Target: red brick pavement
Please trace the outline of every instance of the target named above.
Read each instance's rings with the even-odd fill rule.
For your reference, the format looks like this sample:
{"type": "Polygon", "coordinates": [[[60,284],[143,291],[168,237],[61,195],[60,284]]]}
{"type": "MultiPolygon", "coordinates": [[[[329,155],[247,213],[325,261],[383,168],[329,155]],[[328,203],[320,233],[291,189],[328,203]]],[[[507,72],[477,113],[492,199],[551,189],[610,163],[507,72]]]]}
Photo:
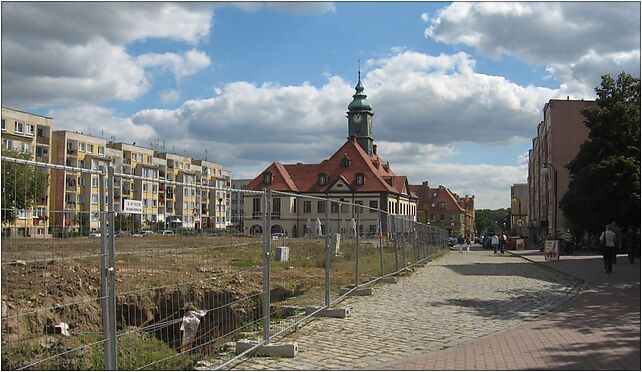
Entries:
{"type": "Polygon", "coordinates": [[[528,259],[581,278],[587,283],[587,288],[571,302],[549,314],[506,330],[447,349],[414,356],[372,367],[376,370],[634,370],[639,371],[641,366],[640,327],[640,266],[638,261],[632,266],[625,256],[620,257],[611,274],[604,274],[600,256],[581,254],[574,256],[564,256],[558,261],[545,263],[540,253],[535,251],[518,252],[528,259]]]}

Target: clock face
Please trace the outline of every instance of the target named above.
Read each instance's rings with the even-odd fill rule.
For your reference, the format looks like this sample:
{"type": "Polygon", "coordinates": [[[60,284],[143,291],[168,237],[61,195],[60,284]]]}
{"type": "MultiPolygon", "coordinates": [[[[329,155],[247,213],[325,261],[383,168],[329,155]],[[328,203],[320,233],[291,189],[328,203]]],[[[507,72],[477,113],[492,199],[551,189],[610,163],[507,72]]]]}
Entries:
{"type": "Polygon", "coordinates": [[[353,121],[359,123],[357,122],[361,122],[361,116],[360,114],[357,114],[353,115],[353,121]]]}

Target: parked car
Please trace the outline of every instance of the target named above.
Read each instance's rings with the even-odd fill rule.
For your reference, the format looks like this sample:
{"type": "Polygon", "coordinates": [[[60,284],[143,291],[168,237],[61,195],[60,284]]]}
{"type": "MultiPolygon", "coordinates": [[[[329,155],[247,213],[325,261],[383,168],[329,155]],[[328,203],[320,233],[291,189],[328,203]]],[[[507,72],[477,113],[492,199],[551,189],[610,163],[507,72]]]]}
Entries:
{"type": "Polygon", "coordinates": [[[482,244],[482,241],[483,237],[475,236],[474,239],[474,243],[477,244],[482,244]]]}
{"type": "Polygon", "coordinates": [[[97,231],[93,231],[89,233],[88,237],[91,238],[100,238],[101,236],[101,232],[97,231]]]}
{"type": "Polygon", "coordinates": [[[165,236],[173,236],[176,234],[171,230],[162,230],[160,233],[160,235],[165,236]]]}
{"type": "Polygon", "coordinates": [[[140,237],[149,236],[154,234],[154,232],[149,230],[142,230],[132,235],[132,237],[140,237]]]}
{"type": "Polygon", "coordinates": [[[451,237],[449,237],[448,240],[448,246],[452,247],[453,246],[457,243],[457,238],[451,237]]]}
{"type": "Polygon", "coordinates": [[[483,237],[482,244],[483,248],[486,249],[492,249],[492,241],[491,243],[492,237],[496,234],[493,232],[489,232],[483,237]]]}
{"type": "Polygon", "coordinates": [[[124,237],[129,235],[129,232],[125,231],[116,231],[115,233],[115,237],[124,237]]]}
{"type": "Polygon", "coordinates": [[[272,240],[286,239],[287,237],[288,236],[284,233],[274,233],[270,236],[272,236],[272,240]]]}

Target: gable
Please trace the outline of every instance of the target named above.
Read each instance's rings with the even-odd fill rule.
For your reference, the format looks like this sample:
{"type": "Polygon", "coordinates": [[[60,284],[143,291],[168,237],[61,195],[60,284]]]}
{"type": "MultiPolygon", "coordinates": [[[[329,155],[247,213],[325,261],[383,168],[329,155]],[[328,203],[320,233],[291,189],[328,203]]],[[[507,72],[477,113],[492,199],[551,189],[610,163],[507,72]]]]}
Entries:
{"type": "Polygon", "coordinates": [[[328,191],[337,192],[348,191],[352,191],[352,189],[350,186],[349,182],[342,176],[340,176],[328,190],[328,191]]]}

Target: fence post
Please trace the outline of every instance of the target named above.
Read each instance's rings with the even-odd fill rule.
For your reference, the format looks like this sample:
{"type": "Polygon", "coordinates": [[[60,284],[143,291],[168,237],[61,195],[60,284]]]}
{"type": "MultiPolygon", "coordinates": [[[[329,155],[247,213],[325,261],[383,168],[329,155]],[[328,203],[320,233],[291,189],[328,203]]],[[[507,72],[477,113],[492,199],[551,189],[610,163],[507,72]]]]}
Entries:
{"type": "Polygon", "coordinates": [[[360,208],[361,207],[357,206],[355,207],[356,211],[356,216],[357,218],[355,230],[356,239],[355,270],[355,287],[359,287],[359,266],[360,236],[359,232],[360,220],[360,208]]]}
{"type": "Polygon", "coordinates": [[[380,261],[380,272],[382,278],[384,275],[384,263],[383,250],[382,239],[383,235],[382,222],[382,212],[380,211],[377,213],[379,214],[379,218],[378,222],[379,226],[378,225],[379,237],[379,241],[380,261]]]}
{"type": "Polygon", "coordinates": [[[110,314],[108,282],[108,242],[105,209],[105,183],[104,174],[99,177],[100,212],[101,234],[101,261],[100,276],[101,292],[102,322],[104,343],[103,344],[103,360],[106,371],[114,369],[111,363],[113,354],[110,338],[111,333],[110,328],[111,324],[110,319],[110,314]]]}
{"type": "Polygon", "coordinates": [[[332,255],[330,243],[330,221],[329,217],[330,209],[330,200],[328,196],[326,200],[325,220],[326,230],[326,246],[325,269],[325,306],[330,308],[330,301],[331,303],[330,294],[330,275],[331,255],[332,255]]]}
{"type": "Polygon", "coordinates": [[[271,212],[272,197],[271,190],[264,190],[264,197],[263,195],[265,209],[264,234],[263,267],[264,267],[263,274],[263,289],[264,293],[263,308],[263,312],[264,316],[263,321],[263,339],[265,344],[269,344],[270,330],[270,259],[271,237],[271,212]]]}
{"type": "Polygon", "coordinates": [[[419,256],[420,256],[417,250],[417,244],[416,242],[417,238],[415,222],[410,220],[409,219],[410,230],[412,245],[413,258],[413,262],[416,263],[419,261],[419,256]]]}
{"type": "Polygon", "coordinates": [[[390,215],[391,217],[392,223],[393,243],[395,254],[395,259],[396,271],[400,270],[399,269],[398,245],[397,233],[396,228],[397,223],[396,219],[394,215],[390,215]]]}
{"type": "Polygon", "coordinates": [[[403,267],[405,268],[407,267],[406,248],[406,237],[407,239],[406,232],[406,222],[405,218],[402,218],[401,221],[402,229],[401,227],[402,233],[402,237],[401,241],[402,247],[402,251],[403,267]]]}
{"type": "Polygon", "coordinates": [[[112,358],[111,362],[112,366],[111,370],[117,370],[117,355],[118,357],[116,306],[116,268],[115,264],[116,260],[115,231],[115,225],[114,206],[113,202],[114,196],[114,185],[115,181],[113,164],[108,165],[107,183],[108,189],[108,201],[107,206],[108,218],[108,260],[109,266],[108,270],[109,288],[109,294],[110,330],[110,336],[109,341],[111,344],[112,358]]]}

